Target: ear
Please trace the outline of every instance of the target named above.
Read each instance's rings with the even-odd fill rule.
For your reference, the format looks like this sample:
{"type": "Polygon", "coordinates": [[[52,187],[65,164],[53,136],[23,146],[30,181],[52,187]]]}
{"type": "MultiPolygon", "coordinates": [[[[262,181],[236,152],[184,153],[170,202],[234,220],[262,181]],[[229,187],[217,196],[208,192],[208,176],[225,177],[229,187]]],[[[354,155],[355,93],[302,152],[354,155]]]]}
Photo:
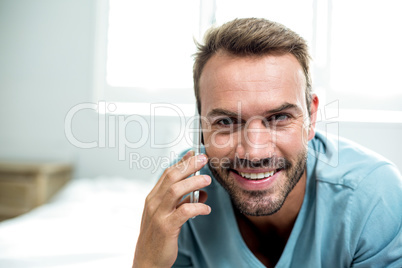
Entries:
{"type": "Polygon", "coordinates": [[[310,108],[310,114],[311,112],[309,128],[308,133],[308,140],[310,141],[315,135],[315,128],[317,117],[317,113],[319,104],[319,100],[316,94],[312,94],[312,98],[310,108]]]}

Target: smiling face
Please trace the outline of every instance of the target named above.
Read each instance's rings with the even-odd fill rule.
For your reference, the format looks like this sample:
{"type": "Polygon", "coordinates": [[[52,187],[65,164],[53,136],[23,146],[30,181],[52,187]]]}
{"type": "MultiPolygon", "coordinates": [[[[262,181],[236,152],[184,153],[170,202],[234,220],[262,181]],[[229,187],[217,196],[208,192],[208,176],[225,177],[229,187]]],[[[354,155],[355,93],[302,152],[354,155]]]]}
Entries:
{"type": "MultiPolygon", "coordinates": [[[[204,142],[207,154],[210,159],[210,166],[215,177],[229,193],[235,206],[244,214],[254,216],[271,215],[279,210],[287,197],[302,176],[305,176],[305,168],[307,153],[307,143],[314,135],[314,129],[315,117],[309,118],[307,108],[305,94],[305,79],[301,66],[292,54],[245,57],[234,56],[220,51],[208,61],[203,70],[200,80],[200,91],[201,111],[204,142]]],[[[315,96],[311,109],[313,115],[317,108],[318,101],[315,96]]]]}

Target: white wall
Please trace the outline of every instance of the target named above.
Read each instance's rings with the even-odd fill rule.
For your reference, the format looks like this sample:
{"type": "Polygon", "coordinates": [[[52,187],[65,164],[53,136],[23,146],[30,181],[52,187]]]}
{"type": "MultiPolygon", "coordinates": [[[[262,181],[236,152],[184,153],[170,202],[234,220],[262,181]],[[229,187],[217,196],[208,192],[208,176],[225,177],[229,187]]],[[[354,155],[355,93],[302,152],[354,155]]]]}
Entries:
{"type": "MultiPolygon", "coordinates": [[[[92,77],[95,17],[95,0],[0,0],[0,160],[56,160],[71,161],[76,167],[76,176],[115,175],[155,180],[155,176],[151,171],[155,168],[145,169],[130,168],[129,160],[119,161],[117,148],[80,149],[70,144],[64,135],[64,119],[70,108],[80,103],[92,102],[92,77]]],[[[402,144],[399,139],[402,135],[402,124],[373,124],[341,123],[339,127],[340,134],[371,148],[391,159],[401,168],[402,160],[399,154],[402,148],[402,144]]],[[[73,134],[82,141],[97,141],[98,131],[98,115],[89,109],[76,115],[73,120],[73,134]]],[[[157,118],[157,143],[164,143],[171,140],[178,135],[178,129],[171,126],[179,122],[174,117],[157,118]]],[[[127,150],[127,153],[137,153],[142,156],[169,157],[169,149],[151,149],[150,138],[142,148],[127,150]]],[[[133,122],[127,127],[126,136],[133,141],[138,140],[143,131],[133,122]]],[[[184,147],[183,143],[172,149],[173,152],[184,147]]]]}
{"type": "MultiPolygon", "coordinates": [[[[54,160],[71,161],[76,165],[76,176],[95,176],[99,174],[129,176],[148,175],[147,171],[130,169],[126,162],[116,161],[117,150],[109,149],[79,149],[71,145],[67,140],[64,133],[64,119],[70,108],[77,104],[92,101],[92,71],[94,43],[95,0],[0,0],[0,120],[1,124],[0,139],[0,159],[5,160],[54,160]]],[[[74,118],[73,129],[80,139],[89,141],[97,138],[97,114],[91,111],[81,113],[74,118]]]]}
{"type": "Polygon", "coordinates": [[[0,97],[0,120],[1,124],[0,143],[0,158],[5,159],[41,159],[45,160],[58,159],[72,160],[76,152],[66,142],[63,129],[65,112],[76,103],[90,100],[90,72],[92,59],[94,8],[94,1],[63,1],[41,0],[37,1],[4,0],[0,2],[0,97]]]}

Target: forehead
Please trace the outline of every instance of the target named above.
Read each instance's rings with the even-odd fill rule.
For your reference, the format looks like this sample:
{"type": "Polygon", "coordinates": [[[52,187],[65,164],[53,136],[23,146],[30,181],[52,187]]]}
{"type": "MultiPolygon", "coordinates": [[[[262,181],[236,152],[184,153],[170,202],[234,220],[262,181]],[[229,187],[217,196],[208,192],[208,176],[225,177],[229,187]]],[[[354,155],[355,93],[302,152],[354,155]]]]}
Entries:
{"type": "Polygon", "coordinates": [[[210,109],[222,108],[230,110],[237,109],[240,101],[242,106],[251,107],[250,112],[258,114],[260,109],[268,109],[271,107],[278,106],[285,102],[295,104],[304,110],[306,106],[305,99],[305,77],[301,66],[297,60],[292,54],[243,57],[234,56],[223,53],[217,53],[208,61],[204,68],[200,78],[200,89],[201,111],[204,116],[210,109]]]}

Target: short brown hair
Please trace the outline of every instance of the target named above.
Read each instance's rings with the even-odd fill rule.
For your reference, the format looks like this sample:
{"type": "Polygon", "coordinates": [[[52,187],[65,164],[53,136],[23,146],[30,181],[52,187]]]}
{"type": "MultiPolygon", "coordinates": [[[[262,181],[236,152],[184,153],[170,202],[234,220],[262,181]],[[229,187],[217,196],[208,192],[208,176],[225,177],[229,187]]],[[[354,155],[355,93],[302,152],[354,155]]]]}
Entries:
{"type": "Polygon", "coordinates": [[[311,93],[312,89],[309,65],[311,59],[306,41],[296,33],[281,24],[264,19],[250,18],[245,19],[236,19],[226,23],[219,27],[210,29],[205,35],[204,40],[204,44],[197,43],[197,52],[195,55],[195,62],[193,68],[194,89],[199,113],[201,113],[200,92],[200,85],[199,85],[201,74],[205,65],[210,58],[219,51],[223,51],[236,56],[261,56],[269,54],[277,54],[282,55],[288,53],[294,55],[302,67],[306,80],[306,104],[310,115],[311,93]]]}

